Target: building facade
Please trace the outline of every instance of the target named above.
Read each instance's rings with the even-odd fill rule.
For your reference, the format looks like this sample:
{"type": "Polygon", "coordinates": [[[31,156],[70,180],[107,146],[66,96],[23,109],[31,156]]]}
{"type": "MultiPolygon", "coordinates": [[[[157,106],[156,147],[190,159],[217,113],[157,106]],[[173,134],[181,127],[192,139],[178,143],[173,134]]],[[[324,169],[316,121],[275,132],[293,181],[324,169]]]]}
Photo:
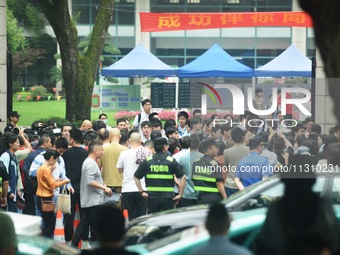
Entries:
{"type": "MultiPolygon", "coordinates": [[[[140,43],[168,65],[183,66],[199,56],[216,42],[232,56],[244,64],[252,68],[257,68],[267,63],[276,57],[293,43],[304,54],[308,57],[313,57],[315,50],[313,28],[279,27],[265,27],[231,28],[167,32],[141,32],[139,12],[156,12],[160,13],[183,12],[261,12],[288,11],[301,11],[296,0],[116,0],[113,20],[108,32],[112,37],[112,43],[121,50],[122,55],[114,57],[118,60],[140,43]]],[[[317,75],[316,86],[315,102],[316,106],[315,111],[316,122],[321,125],[325,134],[335,123],[335,118],[332,112],[332,101],[329,96],[327,85],[324,79],[323,64],[317,53],[317,75]]],[[[86,37],[90,32],[97,13],[100,0],[69,0],[73,16],[80,14],[78,22],[78,33],[80,37],[86,37]]]]}
{"type": "MultiPolygon", "coordinates": [[[[235,58],[252,68],[256,68],[265,64],[280,54],[293,43],[299,48],[301,52],[311,57],[315,49],[313,37],[313,30],[309,28],[269,27],[229,28],[184,31],[141,33],[139,12],[203,12],[248,12],[299,11],[296,0],[291,0],[141,0],[118,0],[115,5],[114,15],[109,32],[112,37],[112,42],[121,50],[123,55],[129,52],[136,44],[141,43],[161,60],[170,65],[182,66],[199,56],[215,43],[217,43],[235,58]]],[[[90,31],[98,11],[99,0],[72,0],[72,11],[74,16],[80,13],[78,21],[79,36],[86,37],[90,31]]]]}

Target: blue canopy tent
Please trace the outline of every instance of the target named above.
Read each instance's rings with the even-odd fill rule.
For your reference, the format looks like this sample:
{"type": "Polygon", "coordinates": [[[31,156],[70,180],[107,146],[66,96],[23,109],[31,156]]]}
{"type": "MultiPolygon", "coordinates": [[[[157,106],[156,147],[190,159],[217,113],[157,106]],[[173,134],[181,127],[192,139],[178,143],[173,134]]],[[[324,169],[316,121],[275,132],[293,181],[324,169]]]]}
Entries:
{"type": "Polygon", "coordinates": [[[236,60],[228,54],[216,43],[203,54],[194,60],[178,69],[178,77],[183,78],[202,78],[217,77],[240,78],[249,78],[253,77],[253,69],[250,68],[242,64],[236,60]]]}
{"type": "Polygon", "coordinates": [[[101,72],[102,76],[117,77],[137,77],[141,76],[152,77],[159,77],[176,76],[177,70],[169,66],[164,63],[143,47],[143,45],[139,44],[130,52],[124,57],[115,63],[108,67],[103,68],[101,72]]]}
{"type": "Polygon", "coordinates": [[[255,77],[269,77],[290,76],[298,76],[307,77],[311,76],[312,72],[312,61],[301,53],[293,44],[273,60],[261,67],[254,70],[255,77]]]}

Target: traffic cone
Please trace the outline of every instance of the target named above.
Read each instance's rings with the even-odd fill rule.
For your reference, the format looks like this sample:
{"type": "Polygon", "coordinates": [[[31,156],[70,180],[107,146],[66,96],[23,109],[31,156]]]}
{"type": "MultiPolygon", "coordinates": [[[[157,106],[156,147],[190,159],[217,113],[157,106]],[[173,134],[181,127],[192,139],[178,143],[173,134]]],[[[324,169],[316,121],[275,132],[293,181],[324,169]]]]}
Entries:
{"type": "Polygon", "coordinates": [[[123,211],[123,216],[125,220],[125,229],[127,229],[129,224],[129,218],[128,211],[129,210],[125,209],[123,211]]]}
{"type": "MultiPolygon", "coordinates": [[[[80,205],[76,204],[76,209],[73,225],[74,231],[74,233],[76,229],[80,222],[80,217],[79,206],[80,205]]],[[[82,244],[82,240],[81,240],[78,245],[78,248],[81,249],[82,244]]]]}
{"type": "Polygon", "coordinates": [[[54,233],[54,240],[58,242],[65,243],[64,231],[63,218],[62,220],[63,215],[61,211],[62,210],[58,210],[56,215],[56,221],[54,233]]]}

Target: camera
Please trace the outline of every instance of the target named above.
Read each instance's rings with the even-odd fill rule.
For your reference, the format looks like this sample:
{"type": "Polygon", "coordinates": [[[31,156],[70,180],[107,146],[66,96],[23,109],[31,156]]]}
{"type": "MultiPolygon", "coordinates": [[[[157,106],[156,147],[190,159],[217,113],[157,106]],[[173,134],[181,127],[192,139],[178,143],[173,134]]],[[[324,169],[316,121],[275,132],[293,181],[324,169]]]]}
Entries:
{"type": "Polygon", "coordinates": [[[11,132],[17,135],[19,135],[19,128],[15,127],[14,127],[11,132]]]}

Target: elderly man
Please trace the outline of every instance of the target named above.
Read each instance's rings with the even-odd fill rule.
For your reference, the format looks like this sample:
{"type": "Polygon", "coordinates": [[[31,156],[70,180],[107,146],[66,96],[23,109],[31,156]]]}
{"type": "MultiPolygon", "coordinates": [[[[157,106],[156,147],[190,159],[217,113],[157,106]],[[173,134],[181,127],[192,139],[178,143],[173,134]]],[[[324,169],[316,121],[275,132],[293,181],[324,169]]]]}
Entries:
{"type": "Polygon", "coordinates": [[[101,160],[103,180],[106,185],[111,188],[114,192],[121,193],[122,184],[123,180],[123,175],[118,172],[118,168],[116,166],[121,152],[127,150],[127,147],[119,144],[121,136],[120,130],[117,128],[112,128],[110,132],[110,145],[104,146],[104,152],[103,156],[101,160]]]}
{"type": "Polygon", "coordinates": [[[80,130],[85,131],[91,130],[92,128],[92,122],[89,120],[84,120],[80,129],[80,130]]]}

